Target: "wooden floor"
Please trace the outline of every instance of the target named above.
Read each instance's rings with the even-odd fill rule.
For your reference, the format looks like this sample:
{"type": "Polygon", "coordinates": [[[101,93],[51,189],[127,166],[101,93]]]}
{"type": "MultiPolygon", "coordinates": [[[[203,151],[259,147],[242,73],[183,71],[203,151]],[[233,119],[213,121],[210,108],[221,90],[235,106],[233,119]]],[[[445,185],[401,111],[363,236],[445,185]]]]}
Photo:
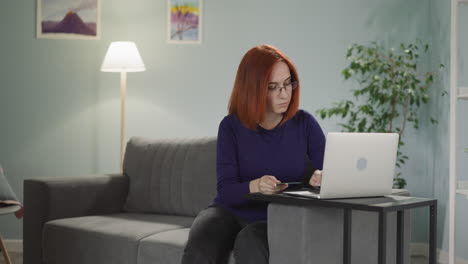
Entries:
{"type": "MultiPolygon", "coordinates": [[[[23,264],[22,253],[18,253],[12,252],[11,251],[10,256],[12,259],[12,264],[23,264]]],[[[424,264],[428,263],[428,260],[426,258],[422,257],[412,257],[411,260],[411,264],[424,264]]],[[[3,258],[1,258],[0,259],[0,264],[4,264],[5,263],[3,258]]],[[[0,256],[1,257],[1,253],[0,256]]]]}
{"type": "Polygon", "coordinates": [[[411,260],[411,264],[426,264],[428,263],[428,259],[424,257],[412,257],[411,260]]]}

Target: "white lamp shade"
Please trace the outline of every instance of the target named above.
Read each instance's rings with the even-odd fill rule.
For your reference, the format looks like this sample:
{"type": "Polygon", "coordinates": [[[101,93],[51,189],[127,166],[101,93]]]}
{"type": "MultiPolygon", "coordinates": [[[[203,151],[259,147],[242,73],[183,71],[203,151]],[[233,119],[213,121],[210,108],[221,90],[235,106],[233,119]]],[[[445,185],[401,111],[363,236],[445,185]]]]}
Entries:
{"type": "Polygon", "coordinates": [[[120,41],[118,42],[112,42],[109,47],[106,54],[103,62],[101,66],[101,71],[106,72],[136,72],[145,71],[145,66],[134,42],[126,42],[120,41]]]}

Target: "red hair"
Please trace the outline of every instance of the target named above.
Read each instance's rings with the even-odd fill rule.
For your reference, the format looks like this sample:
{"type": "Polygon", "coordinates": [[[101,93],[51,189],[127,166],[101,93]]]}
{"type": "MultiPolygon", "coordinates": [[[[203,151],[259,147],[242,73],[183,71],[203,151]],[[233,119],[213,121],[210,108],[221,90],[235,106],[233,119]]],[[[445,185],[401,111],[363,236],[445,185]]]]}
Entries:
{"type": "Polygon", "coordinates": [[[281,125],[294,116],[298,110],[299,102],[299,98],[300,84],[296,68],[290,59],[275,47],[268,45],[259,45],[249,50],[244,56],[239,65],[234,85],[229,102],[228,113],[236,115],[244,126],[252,130],[257,131],[257,124],[263,121],[266,112],[267,92],[269,80],[272,72],[273,66],[277,63],[281,61],[285,62],[289,68],[292,80],[297,82],[297,86],[292,92],[291,100],[288,109],[284,114],[284,118],[279,125],[281,125]]]}

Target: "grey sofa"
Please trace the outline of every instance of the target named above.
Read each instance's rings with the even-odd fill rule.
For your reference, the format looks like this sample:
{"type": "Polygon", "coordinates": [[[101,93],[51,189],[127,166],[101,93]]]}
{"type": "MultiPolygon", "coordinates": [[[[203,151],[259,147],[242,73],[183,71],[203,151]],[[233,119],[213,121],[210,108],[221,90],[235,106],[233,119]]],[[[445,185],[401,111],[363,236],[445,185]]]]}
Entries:
{"type": "MultiPolygon", "coordinates": [[[[152,140],[134,137],[128,142],[124,162],[124,174],[115,174],[74,177],[28,179],[24,183],[24,202],[25,206],[23,247],[25,264],[61,264],[110,263],[114,264],[179,263],[192,222],[197,213],[211,203],[216,193],[216,138],[178,139],[152,140]]],[[[343,224],[340,209],[306,207],[269,204],[268,232],[270,249],[270,263],[341,263],[342,239],[340,228],[343,224]]],[[[362,212],[353,212],[353,236],[352,255],[353,263],[377,263],[377,216],[362,212]]],[[[394,237],[390,234],[388,243],[389,261],[394,260],[394,237]]],[[[395,217],[391,215],[388,220],[389,230],[395,227],[395,217]]],[[[405,240],[407,251],[410,242],[408,236],[405,240]]],[[[235,263],[231,254],[228,263],[235,263]]]]}

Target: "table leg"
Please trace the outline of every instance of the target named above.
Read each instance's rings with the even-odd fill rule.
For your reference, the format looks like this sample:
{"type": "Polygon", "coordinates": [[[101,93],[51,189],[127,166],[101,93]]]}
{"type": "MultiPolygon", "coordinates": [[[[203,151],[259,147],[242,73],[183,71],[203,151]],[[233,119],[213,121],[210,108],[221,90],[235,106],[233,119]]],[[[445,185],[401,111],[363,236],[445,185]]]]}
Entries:
{"type": "Polygon", "coordinates": [[[397,210],[397,245],[396,243],[397,251],[397,263],[404,263],[403,251],[404,245],[404,234],[405,230],[404,229],[404,217],[403,210],[399,210],[398,212],[397,210]]]}
{"type": "Polygon", "coordinates": [[[378,253],[378,263],[381,264],[385,264],[386,262],[386,251],[387,231],[387,213],[385,212],[379,212],[379,224],[378,253]]]}
{"type": "Polygon", "coordinates": [[[436,249],[437,249],[436,245],[437,241],[436,242],[437,224],[437,201],[432,205],[430,207],[430,232],[429,237],[430,235],[429,244],[429,251],[430,249],[429,256],[429,263],[432,264],[436,264],[436,249]]]}
{"type": "Polygon", "coordinates": [[[350,209],[344,209],[344,227],[343,252],[343,263],[346,264],[350,264],[351,262],[351,239],[352,219],[352,210],[350,209]]]}

